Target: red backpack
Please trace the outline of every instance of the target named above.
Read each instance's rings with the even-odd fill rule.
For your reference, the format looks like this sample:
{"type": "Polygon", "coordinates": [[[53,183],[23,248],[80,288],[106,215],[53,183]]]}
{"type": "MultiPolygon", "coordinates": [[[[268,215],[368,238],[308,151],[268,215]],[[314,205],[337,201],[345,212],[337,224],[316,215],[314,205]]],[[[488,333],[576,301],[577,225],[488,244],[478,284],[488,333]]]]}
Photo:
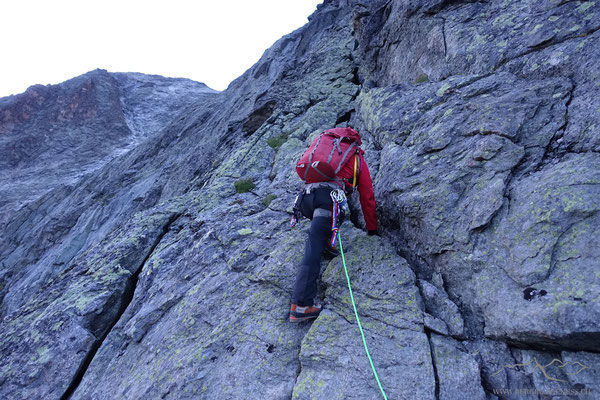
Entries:
{"type": "Polygon", "coordinates": [[[361,138],[359,134],[351,128],[336,128],[325,131],[316,137],[297,163],[296,170],[300,178],[306,183],[326,182],[336,180],[336,176],[348,160],[356,154],[361,143],[361,138]]]}

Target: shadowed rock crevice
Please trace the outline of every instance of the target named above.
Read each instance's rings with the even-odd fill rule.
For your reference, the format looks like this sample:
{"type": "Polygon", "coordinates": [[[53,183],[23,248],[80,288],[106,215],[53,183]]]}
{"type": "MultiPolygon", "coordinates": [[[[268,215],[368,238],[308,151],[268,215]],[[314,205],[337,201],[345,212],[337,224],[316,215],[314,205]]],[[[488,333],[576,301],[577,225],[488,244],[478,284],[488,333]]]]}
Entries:
{"type": "Polygon", "coordinates": [[[430,348],[430,352],[431,358],[430,360],[433,370],[435,382],[435,399],[440,399],[440,385],[439,381],[440,379],[438,375],[436,363],[433,355],[435,351],[431,342],[431,330],[427,329],[425,329],[425,333],[426,333],[430,348]]]}
{"type": "Polygon", "coordinates": [[[244,123],[242,129],[247,135],[251,135],[259,129],[268,118],[272,115],[274,110],[276,106],[276,102],[272,100],[267,102],[263,105],[259,107],[255,110],[252,113],[244,123]]]}
{"type": "Polygon", "coordinates": [[[564,124],[558,128],[556,133],[546,147],[545,152],[542,158],[540,165],[537,169],[540,170],[545,165],[549,163],[557,163],[565,154],[569,152],[569,148],[562,147],[563,138],[568,127],[569,123],[569,109],[576,90],[576,86],[572,79],[571,80],[572,85],[571,89],[568,93],[568,98],[565,104],[564,120],[564,124]]]}

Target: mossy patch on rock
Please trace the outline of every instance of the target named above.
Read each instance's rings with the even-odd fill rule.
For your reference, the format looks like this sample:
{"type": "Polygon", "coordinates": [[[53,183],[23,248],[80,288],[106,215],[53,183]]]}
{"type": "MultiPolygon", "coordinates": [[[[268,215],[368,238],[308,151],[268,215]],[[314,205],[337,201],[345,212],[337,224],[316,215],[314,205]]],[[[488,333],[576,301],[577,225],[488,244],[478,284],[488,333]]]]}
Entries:
{"type": "Polygon", "coordinates": [[[237,180],[234,184],[235,189],[237,193],[245,193],[249,192],[256,187],[252,179],[239,179],[241,180],[237,180]]]}
{"type": "Polygon", "coordinates": [[[263,200],[265,207],[269,207],[269,206],[273,200],[277,198],[278,197],[274,194],[268,194],[263,200]]]}
{"type": "Polygon", "coordinates": [[[429,81],[429,78],[427,74],[423,73],[420,73],[416,78],[414,82],[415,84],[419,84],[424,83],[429,81]]]}
{"type": "Polygon", "coordinates": [[[267,144],[277,152],[282,145],[282,144],[286,142],[289,136],[288,134],[281,134],[283,135],[276,136],[271,138],[267,140],[267,144]]]}

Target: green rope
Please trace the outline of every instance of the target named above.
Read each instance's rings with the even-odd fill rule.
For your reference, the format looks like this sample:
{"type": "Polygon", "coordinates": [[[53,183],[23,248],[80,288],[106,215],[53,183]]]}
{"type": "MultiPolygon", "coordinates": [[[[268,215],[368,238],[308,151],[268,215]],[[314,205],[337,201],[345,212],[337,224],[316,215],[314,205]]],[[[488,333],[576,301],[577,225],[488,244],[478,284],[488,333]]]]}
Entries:
{"type": "Polygon", "coordinates": [[[340,236],[339,231],[337,232],[338,240],[340,248],[340,253],[342,257],[342,260],[346,277],[351,300],[357,322],[361,335],[364,347],[366,354],[371,366],[373,373],[378,385],[382,395],[385,400],[388,400],[380,381],[368,349],[363,329],[361,325],[356,306],[354,299],[349,276],[347,269],[340,236]]]}

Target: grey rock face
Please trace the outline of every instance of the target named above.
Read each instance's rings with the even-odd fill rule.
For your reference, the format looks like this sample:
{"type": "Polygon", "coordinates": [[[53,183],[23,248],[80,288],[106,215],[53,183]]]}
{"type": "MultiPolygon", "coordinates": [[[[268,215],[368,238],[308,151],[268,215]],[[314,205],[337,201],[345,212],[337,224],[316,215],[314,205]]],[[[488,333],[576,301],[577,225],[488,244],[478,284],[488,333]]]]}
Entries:
{"type": "Polygon", "coordinates": [[[361,132],[375,190],[381,237],[365,235],[356,196],[351,199],[352,216],[342,229],[342,241],[358,311],[372,359],[388,398],[508,399],[598,395],[599,307],[599,163],[597,127],[600,123],[598,76],[600,10],[597,2],[327,1],[320,5],[305,26],[277,41],[255,65],[219,94],[193,81],[95,71],[55,87],[33,87],[25,94],[0,100],[1,209],[0,274],[0,397],[61,399],[331,398],[378,398],[380,394],[357,327],[340,256],[322,265],[319,294],[326,308],[314,322],[295,325],[288,322],[289,297],[305,240],[307,221],[289,231],[290,206],[300,186],[293,164],[316,134],[329,127],[350,124],[361,132]]]}
{"type": "MultiPolygon", "coordinates": [[[[301,244],[302,232],[296,232],[285,244],[278,247],[276,243],[283,242],[287,235],[280,221],[272,217],[278,214],[265,208],[249,209],[234,202],[233,197],[219,206],[201,211],[208,197],[195,193],[186,199],[194,202],[199,214],[181,217],[176,221],[146,263],[142,271],[131,304],[104,342],[73,398],[145,398],[149,397],[204,398],[245,398],[253,395],[265,398],[289,398],[298,368],[298,349],[308,326],[290,326],[287,319],[288,293],[292,283],[284,277],[293,274],[293,264],[287,261],[292,249],[301,244]],[[223,211],[244,220],[232,227],[221,223],[220,216],[223,211]],[[135,369],[135,379],[118,371],[135,369]],[[244,239],[256,238],[254,245],[244,239]],[[267,276],[275,271],[282,276],[267,276]],[[239,367],[246,364],[253,367],[246,369],[239,367]],[[240,258],[247,262],[238,266],[240,258]],[[265,248],[274,249],[268,253],[264,253],[265,248]],[[254,257],[260,252],[267,255],[254,257]]],[[[254,201],[250,195],[244,197],[244,202],[254,201]]]]}
{"type": "Polygon", "coordinates": [[[493,273],[487,269],[475,274],[475,290],[482,294],[494,289],[503,303],[486,300],[479,302],[482,310],[496,309],[491,314],[483,310],[486,319],[486,334],[491,337],[508,337],[527,342],[533,341],[548,345],[559,344],[581,349],[598,350],[598,314],[600,310],[595,300],[600,289],[596,280],[598,239],[595,232],[599,222],[597,215],[598,184],[588,182],[596,182],[598,159],[594,154],[569,156],[555,165],[526,178],[512,191],[508,214],[501,213],[504,221],[490,230],[492,249],[491,253],[502,270],[493,273]],[[510,280],[498,279],[496,273],[501,271],[509,276],[510,280]],[[532,295],[528,296],[532,289],[537,289],[532,295]]]}
{"type": "MultiPolygon", "coordinates": [[[[534,4],[524,13],[525,3],[499,5],[459,4],[432,9],[425,6],[409,12],[393,1],[384,7],[382,15],[389,14],[381,29],[391,29],[397,22],[390,16],[396,13],[407,22],[402,31],[405,38],[417,30],[437,22],[445,24],[445,68],[436,68],[429,82],[416,84],[406,68],[385,69],[363,64],[363,75],[382,87],[362,91],[358,99],[357,122],[381,145],[381,168],[375,180],[384,218],[420,278],[431,279],[439,273],[443,276],[446,290],[463,314],[469,334],[541,346],[595,349],[598,342],[597,312],[595,271],[597,262],[589,258],[596,248],[597,234],[591,227],[596,224],[597,204],[595,154],[587,137],[566,133],[588,117],[596,121],[599,115],[573,106],[590,87],[590,76],[597,75],[597,65],[572,60],[597,56],[597,30],[598,20],[592,3],[574,3],[541,8],[534,4]],[[533,22],[532,30],[538,31],[558,21],[553,35],[542,42],[522,42],[531,31],[524,28],[533,22]],[[450,50],[460,30],[477,39],[462,47],[461,57],[450,50]],[[577,18],[587,19],[572,30],[584,29],[578,35],[567,33],[564,26],[577,18]],[[564,279],[563,261],[570,265],[581,260],[573,277],[564,279]],[[477,16],[493,14],[494,26],[483,30],[477,16]],[[494,32],[501,30],[507,34],[505,44],[494,32]],[[536,297],[527,299],[526,292],[536,289],[536,297]],[[447,71],[461,67],[460,77],[447,71]],[[545,71],[539,74],[533,60],[545,71]],[[452,75],[441,82],[435,82],[446,74],[452,75]]],[[[412,51],[416,47],[402,41],[384,49],[383,60],[414,60],[410,57],[398,57],[401,51],[412,51]]],[[[367,58],[374,53],[382,64],[382,53],[372,41],[362,49],[367,58]]],[[[366,32],[378,16],[360,18],[366,32]]]]}
{"type": "Polygon", "coordinates": [[[436,366],[436,373],[439,380],[439,399],[485,399],[486,395],[481,385],[479,367],[474,357],[467,352],[460,343],[450,338],[432,334],[431,341],[433,360],[436,366]]]}
{"type": "Polygon", "coordinates": [[[49,282],[47,290],[40,291],[39,297],[32,296],[24,306],[3,320],[3,328],[0,339],[5,362],[2,368],[3,379],[9,376],[19,379],[12,379],[2,385],[4,396],[16,398],[35,398],[43,394],[58,398],[66,391],[78,369],[84,366],[110,328],[115,317],[128,304],[127,297],[132,295],[141,264],[152,252],[173,219],[175,215],[166,213],[150,216],[140,215],[138,220],[134,220],[119,233],[110,236],[102,243],[86,252],[85,256],[75,259],[66,270],[49,282]],[[36,344],[35,357],[31,357],[31,342],[36,344]]]}
{"type": "MultiPolygon", "coordinates": [[[[67,82],[62,86],[34,87],[24,94],[3,99],[8,106],[3,115],[19,115],[27,121],[22,124],[8,123],[7,143],[26,143],[22,136],[37,135],[47,139],[34,146],[36,152],[20,156],[7,149],[7,153],[19,158],[18,164],[7,164],[4,173],[8,182],[0,190],[9,194],[0,215],[0,224],[3,219],[9,218],[0,233],[0,254],[1,258],[0,283],[0,315],[6,315],[17,308],[48,279],[59,274],[69,261],[83,249],[102,239],[119,221],[118,215],[131,215],[131,210],[145,209],[157,202],[166,187],[158,181],[158,173],[145,173],[143,178],[134,177],[139,163],[134,167],[132,162],[144,160],[150,149],[172,139],[163,136],[156,141],[142,145],[130,154],[129,161],[120,164],[120,173],[116,174],[108,168],[99,170],[95,177],[89,174],[142,140],[143,136],[151,137],[165,122],[160,110],[176,108],[171,103],[157,108],[158,116],[147,119],[148,125],[143,133],[129,131],[126,114],[122,108],[121,90],[113,76],[104,71],[98,70],[67,82]],[[33,107],[27,103],[33,95],[38,112],[27,118],[20,114],[33,107]],[[26,203],[32,195],[42,195],[34,201],[26,203]],[[23,174],[31,174],[31,180],[23,179],[23,174]],[[37,96],[37,91],[45,92],[45,97],[37,96]]],[[[176,93],[170,96],[181,106],[194,102],[202,104],[213,96],[204,84],[196,83],[197,90],[186,94],[176,93]]],[[[178,85],[167,78],[145,78],[163,88],[178,85]]],[[[131,103],[142,97],[147,104],[150,92],[141,95],[128,92],[127,97],[131,103]]],[[[129,78],[127,74],[120,74],[124,86],[129,78]]],[[[183,117],[176,123],[185,124],[190,122],[183,117]]],[[[185,87],[190,87],[190,81],[184,81],[185,87]]],[[[184,168],[189,168],[195,164],[189,163],[184,168]]]]}
{"type": "Polygon", "coordinates": [[[448,332],[453,336],[464,338],[464,322],[458,308],[447,296],[444,292],[425,280],[419,280],[418,285],[427,309],[433,316],[445,322],[448,332]]]}

